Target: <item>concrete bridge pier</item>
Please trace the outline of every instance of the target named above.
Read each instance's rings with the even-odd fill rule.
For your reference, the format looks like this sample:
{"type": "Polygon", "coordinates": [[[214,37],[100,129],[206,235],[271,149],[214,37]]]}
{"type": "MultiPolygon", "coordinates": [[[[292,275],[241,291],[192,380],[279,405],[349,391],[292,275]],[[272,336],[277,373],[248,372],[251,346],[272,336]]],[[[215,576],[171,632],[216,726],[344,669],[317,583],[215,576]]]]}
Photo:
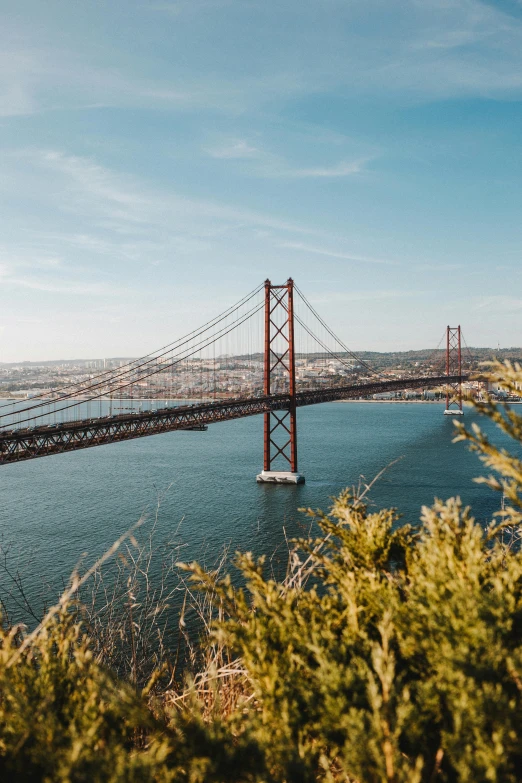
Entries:
{"type": "Polygon", "coordinates": [[[301,474],[297,472],[287,471],[272,471],[270,470],[266,471],[264,470],[256,476],[256,481],[259,483],[295,484],[303,484],[305,481],[305,477],[301,474]]]}

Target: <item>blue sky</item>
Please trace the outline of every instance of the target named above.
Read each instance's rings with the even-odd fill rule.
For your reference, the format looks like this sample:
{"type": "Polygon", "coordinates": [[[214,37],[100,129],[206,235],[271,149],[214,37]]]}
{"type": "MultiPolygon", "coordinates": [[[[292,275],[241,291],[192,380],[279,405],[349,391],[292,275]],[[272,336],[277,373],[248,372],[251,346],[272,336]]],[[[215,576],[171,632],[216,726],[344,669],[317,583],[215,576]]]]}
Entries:
{"type": "Polygon", "coordinates": [[[388,350],[436,346],[446,324],[462,324],[468,345],[522,345],[522,3],[517,0],[245,0],[17,0],[16,4],[0,0],[0,361],[144,354],[212,317],[267,277],[279,282],[291,275],[350,348],[388,350]]]}

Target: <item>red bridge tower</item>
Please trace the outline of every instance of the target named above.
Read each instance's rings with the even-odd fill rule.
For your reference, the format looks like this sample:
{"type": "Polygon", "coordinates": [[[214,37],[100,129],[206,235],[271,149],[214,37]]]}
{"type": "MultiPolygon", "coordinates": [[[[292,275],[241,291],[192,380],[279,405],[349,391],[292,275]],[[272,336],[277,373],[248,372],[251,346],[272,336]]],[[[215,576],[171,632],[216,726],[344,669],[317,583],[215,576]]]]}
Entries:
{"type": "Polygon", "coordinates": [[[269,279],[265,281],[265,336],[264,359],[264,395],[281,393],[289,396],[289,402],[280,411],[275,410],[264,413],[264,463],[263,470],[257,477],[258,482],[299,484],[304,482],[304,476],[298,473],[295,385],[295,358],[293,281],[290,277],[284,285],[272,285],[269,279]]]}
{"type": "Polygon", "coordinates": [[[450,327],[448,324],[447,328],[446,351],[446,376],[458,376],[460,380],[447,384],[445,415],[463,415],[462,404],[462,365],[461,342],[461,327],[450,327]]]}

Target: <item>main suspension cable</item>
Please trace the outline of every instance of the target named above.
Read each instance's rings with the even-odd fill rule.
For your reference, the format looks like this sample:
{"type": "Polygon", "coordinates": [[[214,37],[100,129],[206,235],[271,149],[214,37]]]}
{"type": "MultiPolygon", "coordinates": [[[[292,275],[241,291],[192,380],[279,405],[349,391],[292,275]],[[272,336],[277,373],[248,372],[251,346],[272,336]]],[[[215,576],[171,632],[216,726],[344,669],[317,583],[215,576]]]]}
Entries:
{"type": "MultiPolygon", "coordinates": [[[[90,382],[82,387],[49,401],[49,400],[14,411],[16,415],[33,410],[73,398],[76,394],[87,393],[119,379],[124,379],[131,375],[139,375],[142,368],[164,357],[171,350],[163,350],[167,347],[175,345],[178,349],[195,338],[200,336],[215,326],[243,306],[255,296],[261,290],[262,286],[259,287],[233,307],[224,312],[224,314],[213,319],[205,325],[174,342],[147,355],[141,359],[134,360],[123,367],[129,367],[122,372],[113,373],[110,378],[97,379],[107,374],[104,373],[92,379],[99,381],[95,383],[90,382]],[[147,359],[147,361],[142,361],[142,359],[147,359]],[[157,351],[163,351],[161,354],[157,351]]],[[[137,379],[135,379],[123,387],[118,385],[110,390],[112,394],[129,385],[137,379]]],[[[257,305],[246,314],[248,318],[256,312],[257,305]]],[[[168,369],[169,365],[164,364],[158,372],[168,369]]],[[[13,413],[9,414],[3,414],[0,418],[2,418],[13,413]]],[[[144,378],[150,376],[142,376],[140,380],[144,378]]],[[[72,384],[77,387],[79,384],[72,384]]],[[[119,368],[120,371],[125,368],[119,368]]]]}
{"type": "MultiPolygon", "coordinates": [[[[265,285],[261,284],[237,303],[226,310],[222,313],[186,335],[136,360],[132,360],[119,367],[119,371],[126,370],[115,374],[113,370],[108,370],[90,378],[89,385],[82,388],[82,382],[69,382],[53,390],[58,392],[71,387],[77,387],[77,393],[84,392],[103,384],[102,382],[93,385],[91,382],[104,378],[106,383],[110,383],[115,379],[126,375],[153,361],[163,357],[171,349],[178,348],[209,330],[251,300],[265,285]]],[[[17,414],[50,404],[46,402],[13,411],[17,414]]],[[[53,399],[53,403],[72,397],[74,392],[53,399]]],[[[10,401],[0,405],[0,409],[14,405],[16,402],[10,401]]],[[[45,393],[33,396],[33,400],[45,397],[45,393]]],[[[0,414],[0,419],[13,413],[0,414]]]]}
{"type": "Polygon", "coordinates": [[[328,354],[341,363],[349,369],[353,369],[353,366],[349,364],[341,357],[330,349],[320,338],[315,335],[312,331],[301,319],[295,312],[294,314],[294,318],[306,331],[328,354]]]}
{"type": "MultiPolygon", "coordinates": [[[[139,380],[143,380],[173,367],[179,364],[183,361],[206,349],[244,323],[263,309],[264,303],[258,305],[240,320],[236,322],[225,331],[226,326],[216,335],[211,339],[199,343],[189,352],[172,362],[141,376],[139,380]]],[[[100,398],[98,394],[89,398],[80,400],[65,406],[59,408],[57,412],[62,412],[100,398]]],[[[28,417],[18,422],[18,426],[23,423],[30,422],[49,415],[48,411],[34,416],[28,417]]],[[[133,385],[137,379],[133,378],[132,380],[112,390],[112,393],[120,391],[133,385]]],[[[53,400],[52,403],[57,402],[53,400]]]]}
{"type": "Polygon", "coordinates": [[[380,377],[378,373],[369,365],[346,346],[342,340],[337,336],[317,312],[306,298],[298,286],[294,284],[294,287],[300,297],[304,303],[310,310],[321,324],[333,338],[344,350],[347,353],[361,365],[371,374],[380,377]]]}

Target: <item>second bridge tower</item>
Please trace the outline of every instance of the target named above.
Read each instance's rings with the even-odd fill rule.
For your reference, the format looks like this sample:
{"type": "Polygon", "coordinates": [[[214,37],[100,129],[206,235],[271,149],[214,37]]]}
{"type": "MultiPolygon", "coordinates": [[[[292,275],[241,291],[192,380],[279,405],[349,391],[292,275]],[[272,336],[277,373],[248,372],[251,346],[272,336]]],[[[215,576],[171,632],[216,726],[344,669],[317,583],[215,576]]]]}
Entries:
{"type": "Polygon", "coordinates": [[[265,281],[265,334],[264,357],[264,392],[266,396],[279,394],[283,395],[281,410],[273,410],[264,414],[264,460],[263,471],[256,477],[259,483],[303,483],[305,479],[298,471],[297,447],[295,366],[294,303],[293,299],[294,283],[290,277],[284,285],[272,285],[269,279],[265,281]]]}

